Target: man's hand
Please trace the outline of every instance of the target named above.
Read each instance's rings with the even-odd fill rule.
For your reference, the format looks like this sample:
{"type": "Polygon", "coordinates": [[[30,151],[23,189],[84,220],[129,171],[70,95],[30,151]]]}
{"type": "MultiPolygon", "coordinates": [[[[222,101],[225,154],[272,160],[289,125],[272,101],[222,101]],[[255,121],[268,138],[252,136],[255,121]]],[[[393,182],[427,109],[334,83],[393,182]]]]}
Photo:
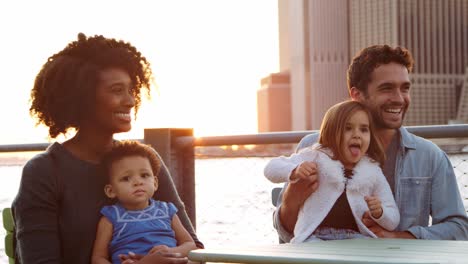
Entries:
{"type": "Polygon", "coordinates": [[[368,210],[363,216],[362,220],[365,226],[369,228],[370,232],[371,231],[380,238],[398,238],[415,239],[415,238],[410,232],[404,231],[389,231],[385,229],[379,225],[371,218],[370,213],[368,210]]]}
{"type": "Polygon", "coordinates": [[[365,199],[366,202],[370,211],[370,213],[375,219],[379,219],[382,216],[383,212],[380,199],[376,196],[366,196],[365,199]]]}
{"type": "Polygon", "coordinates": [[[296,182],[290,182],[285,190],[283,194],[282,203],[280,212],[280,219],[283,226],[286,229],[290,232],[293,230],[297,220],[298,213],[304,202],[311,194],[317,190],[319,183],[316,163],[312,162],[303,162],[291,173],[291,181],[299,180],[296,182]]]}

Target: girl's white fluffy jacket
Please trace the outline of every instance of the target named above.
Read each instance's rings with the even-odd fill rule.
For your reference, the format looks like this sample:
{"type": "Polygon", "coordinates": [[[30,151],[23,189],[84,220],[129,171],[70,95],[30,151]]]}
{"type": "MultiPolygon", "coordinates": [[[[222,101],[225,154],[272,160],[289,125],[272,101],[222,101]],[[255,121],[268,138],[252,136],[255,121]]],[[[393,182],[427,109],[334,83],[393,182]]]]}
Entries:
{"type": "Polygon", "coordinates": [[[378,219],[373,218],[379,225],[390,231],[395,229],[399,223],[400,216],[390,188],[383,173],[377,163],[365,155],[354,168],[354,173],[351,179],[347,179],[344,175],[344,168],[341,162],[330,158],[331,154],[330,150],[326,149],[319,149],[317,144],[298,153],[294,154],[289,157],[278,157],[271,160],[264,169],[264,173],[267,178],[274,183],[287,182],[293,170],[301,163],[305,161],[312,161],[316,162],[318,168],[319,186],[317,190],[309,196],[300,210],[294,231],[294,236],[290,243],[299,243],[305,241],[314,231],[327,215],[345,188],[350,207],[360,232],[371,237],[377,237],[362,223],[362,217],[365,212],[369,210],[364,199],[365,196],[377,196],[381,200],[383,211],[382,216],[378,219]]]}

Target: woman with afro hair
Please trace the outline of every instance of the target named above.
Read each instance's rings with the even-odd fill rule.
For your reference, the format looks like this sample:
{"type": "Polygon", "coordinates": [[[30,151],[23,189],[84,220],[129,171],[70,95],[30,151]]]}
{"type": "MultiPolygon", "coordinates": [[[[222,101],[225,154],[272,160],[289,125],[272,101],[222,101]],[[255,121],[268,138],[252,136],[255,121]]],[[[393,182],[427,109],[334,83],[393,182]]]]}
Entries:
{"type": "MultiPolygon", "coordinates": [[[[131,130],[132,109],[136,117],[141,101],[141,95],[143,88],[149,97],[152,78],[150,64],[144,56],[130,43],[101,36],[88,37],[80,33],[77,40],[70,43],[61,51],[49,57],[36,77],[31,93],[30,114],[37,119],[37,123],[47,125],[50,138],[54,138],[71,130],[75,132],[74,136],[62,143],[55,142],[44,152],[37,155],[24,165],[19,191],[13,203],[16,227],[17,247],[17,255],[21,263],[77,263],[81,264],[90,263],[96,229],[100,216],[99,209],[110,202],[103,191],[107,179],[100,174],[98,167],[101,158],[112,146],[115,141],[112,135],[131,130]]],[[[198,240],[166,166],[163,164],[158,176],[161,188],[155,194],[159,199],[171,202],[177,207],[179,218],[200,249],[204,245],[198,240]]],[[[133,255],[124,257],[133,258],[139,263],[186,263],[187,259],[176,255],[166,254],[153,254],[142,257],[133,255]]]]}

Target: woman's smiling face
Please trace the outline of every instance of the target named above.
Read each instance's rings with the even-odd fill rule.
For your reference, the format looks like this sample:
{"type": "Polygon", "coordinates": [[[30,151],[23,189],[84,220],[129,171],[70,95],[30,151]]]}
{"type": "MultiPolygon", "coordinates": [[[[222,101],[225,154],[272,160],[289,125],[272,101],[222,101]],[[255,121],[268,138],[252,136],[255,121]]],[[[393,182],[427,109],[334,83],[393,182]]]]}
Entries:
{"type": "Polygon", "coordinates": [[[131,128],[131,111],[135,104],[135,100],[132,92],[134,85],[129,75],[126,71],[116,68],[109,68],[101,71],[96,89],[96,101],[94,117],[93,123],[91,124],[107,132],[112,133],[128,132],[131,128]]]}

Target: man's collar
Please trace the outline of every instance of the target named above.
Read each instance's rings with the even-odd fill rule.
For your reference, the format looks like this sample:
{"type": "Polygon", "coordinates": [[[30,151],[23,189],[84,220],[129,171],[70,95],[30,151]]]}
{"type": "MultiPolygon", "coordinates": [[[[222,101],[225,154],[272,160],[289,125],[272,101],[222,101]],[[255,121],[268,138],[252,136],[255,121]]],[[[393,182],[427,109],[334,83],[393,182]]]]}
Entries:
{"type": "Polygon", "coordinates": [[[404,148],[405,149],[416,149],[416,144],[414,140],[414,135],[411,134],[407,129],[402,126],[402,127],[399,128],[399,132],[401,140],[401,144],[404,148]]]}

